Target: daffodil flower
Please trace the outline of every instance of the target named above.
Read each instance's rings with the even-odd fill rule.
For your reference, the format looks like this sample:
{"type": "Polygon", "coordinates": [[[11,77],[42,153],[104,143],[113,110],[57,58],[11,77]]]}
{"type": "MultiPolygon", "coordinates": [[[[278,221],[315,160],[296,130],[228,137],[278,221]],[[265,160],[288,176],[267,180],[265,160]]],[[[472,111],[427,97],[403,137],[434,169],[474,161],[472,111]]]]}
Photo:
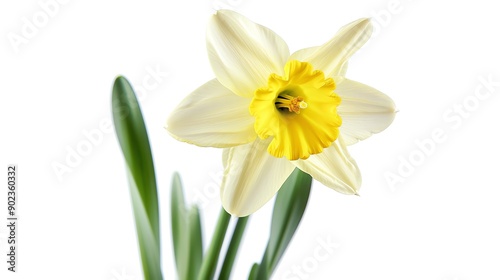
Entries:
{"type": "Polygon", "coordinates": [[[234,11],[220,10],[210,19],[207,35],[207,44],[209,59],[216,78],[201,86],[183,100],[172,113],[167,121],[166,128],[175,139],[200,146],[223,148],[224,177],[221,188],[221,200],[226,211],[237,216],[246,216],[256,211],[271,199],[294,169],[299,168],[326,186],[345,194],[357,194],[361,183],[361,176],[356,163],[349,154],[346,147],[383,130],[392,122],[395,114],[395,105],[389,97],[374,88],[345,78],[348,59],[369,39],[372,29],[369,19],[360,19],[342,27],[332,39],[321,46],[302,49],[290,55],[288,47],[284,40],[268,28],[257,24],[234,11]]]}

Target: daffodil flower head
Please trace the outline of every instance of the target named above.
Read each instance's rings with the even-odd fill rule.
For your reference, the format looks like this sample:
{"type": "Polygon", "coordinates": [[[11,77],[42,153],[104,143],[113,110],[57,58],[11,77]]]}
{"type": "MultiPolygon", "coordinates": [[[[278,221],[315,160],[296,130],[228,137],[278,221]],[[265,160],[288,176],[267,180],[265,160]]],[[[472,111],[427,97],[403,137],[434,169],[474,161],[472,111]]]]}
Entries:
{"type": "Polygon", "coordinates": [[[246,216],[256,211],[274,196],[294,168],[299,168],[324,185],[344,194],[357,194],[361,183],[361,176],[356,163],[349,154],[346,147],[383,130],[389,126],[395,115],[395,105],[388,96],[373,88],[346,78],[347,60],[369,39],[372,29],[369,19],[360,19],[342,27],[332,39],[321,46],[302,49],[290,55],[288,47],[282,38],[266,27],[257,24],[233,11],[219,10],[210,20],[207,32],[207,46],[210,62],[216,78],[201,86],[183,100],[171,114],[165,127],[172,136],[179,140],[205,147],[223,148],[224,178],[221,187],[221,200],[226,211],[237,216],[246,216]]]}

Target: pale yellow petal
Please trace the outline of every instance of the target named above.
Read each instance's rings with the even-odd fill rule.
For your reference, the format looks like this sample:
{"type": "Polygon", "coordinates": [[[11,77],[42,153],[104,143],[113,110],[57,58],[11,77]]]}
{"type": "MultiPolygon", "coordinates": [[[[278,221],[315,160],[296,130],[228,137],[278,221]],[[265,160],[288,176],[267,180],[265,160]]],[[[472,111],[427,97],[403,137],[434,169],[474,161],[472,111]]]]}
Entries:
{"type": "Polygon", "coordinates": [[[212,18],[209,24],[207,35],[207,45],[210,62],[217,78],[222,84],[240,96],[251,97],[254,91],[258,88],[267,84],[267,79],[271,73],[276,73],[281,74],[284,66],[289,56],[289,52],[287,44],[276,34],[271,30],[255,23],[235,12],[227,10],[219,10],[212,18]]]}
{"type": "Polygon", "coordinates": [[[271,156],[267,151],[270,140],[262,140],[258,139],[251,143],[234,147],[226,150],[223,154],[225,161],[225,173],[221,188],[221,198],[223,206],[228,213],[240,217],[250,215],[259,209],[272,198],[295,168],[288,160],[271,156]]]}
{"type": "Polygon", "coordinates": [[[326,186],[344,194],[357,194],[361,184],[361,175],[356,163],[349,154],[341,136],[328,148],[324,149],[322,153],[310,156],[307,160],[302,160],[292,161],[298,168],[312,176],[313,178],[326,186]]]}
{"type": "Polygon", "coordinates": [[[178,140],[206,147],[230,147],[251,142],[257,137],[253,127],[254,123],[254,119],[250,114],[248,110],[250,99],[238,96],[222,85],[215,79],[201,86],[183,100],[174,110],[169,117],[165,128],[169,131],[172,136],[178,140]]]}
{"type": "Polygon", "coordinates": [[[311,63],[314,67],[316,69],[323,71],[327,77],[338,76],[344,76],[346,67],[345,62],[368,40],[371,35],[372,30],[372,26],[369,19],[365,18],[353,22],[341,28],[335,36],[329,41],[315,50],[302,53],[303,59],[311,63]]]}
{"type": "Polygon", "coordinates": [[[321,47],[319,46],[314,46],[316,47],[312,47],[301,49],[291,54],[290,58],[288,59],[290,60],[307,61],[311,56],[315,52],[321,47]]]}
{"type": "Polygon", "coordinates": [[[335,92],[341,97],[342,101],[337,110],[343,121],[340,131],[347,145],[350,145],[367,138],[373,134],[381,132],[391,124],[395,116],[395,105],[392,99],[383,93],[371,87],[355,81],[344,79],[341,83],[337,85],[335,92]]]}

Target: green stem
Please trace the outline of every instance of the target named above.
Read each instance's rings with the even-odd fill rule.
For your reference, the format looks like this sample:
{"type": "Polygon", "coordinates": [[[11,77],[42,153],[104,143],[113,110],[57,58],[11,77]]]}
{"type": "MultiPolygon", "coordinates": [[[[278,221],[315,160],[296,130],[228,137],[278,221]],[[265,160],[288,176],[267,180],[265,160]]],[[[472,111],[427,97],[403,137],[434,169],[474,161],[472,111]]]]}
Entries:
{"type": "Polygon", "coordinates": [[[233,265],[244,233],[248,220],[249,216],[243,217],[238,219],[237,223],[235,228],[228,248],[226,254],[221,270],[219,277],[219,280],[228,280],[230,276],[233,265]]]}
{"type": "Polygon", "coordinates": [[[207,252],[204,257],[198,277],[198,280],[204,280],[213,279],[217,265],[220,252],[225,236],[229,223],[231,215],[227,213],[224,209],[221,209],[217,223],[211,243],[207,252]]]}

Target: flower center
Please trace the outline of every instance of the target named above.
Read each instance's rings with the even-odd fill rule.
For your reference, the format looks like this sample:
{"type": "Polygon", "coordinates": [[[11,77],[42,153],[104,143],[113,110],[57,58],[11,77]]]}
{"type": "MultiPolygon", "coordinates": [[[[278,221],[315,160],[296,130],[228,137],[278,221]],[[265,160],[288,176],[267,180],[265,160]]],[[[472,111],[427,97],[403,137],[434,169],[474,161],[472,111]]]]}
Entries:
{"type": "Polygon", "coordinates": [[[293,60],[288,62],[285,66],[283,76],[272,73],[268,80],[268,85],[256,90],[249,108],[251,113],[255,118],[255,132],[263,139],[272,136],[272,140],[268,147],[268,152],[275,157],[285,157],[290,160],[306,159],[311,155],[319,153],[337,139],[342,120],[337,113],[337,108],[341,101],[339,96],[334,93],[335,84],[332,78],[325,79],[323,72],[318,70],[314,70],[310,63],[293,60]]]}
{"type": "Polygon", "coordinates": [[[300,109],[305,109],[309,106],[308,105],[304,100],[305,99],[301,96],[294,97],[294,96],[288,94],[288,91],[282,91],[284,92],[280,93],[276,99],[275,104],[276,108],[280,110],[287,109],[288,109],[289,112],[293,112],[297,114],[300,114],[300,109]]]}

